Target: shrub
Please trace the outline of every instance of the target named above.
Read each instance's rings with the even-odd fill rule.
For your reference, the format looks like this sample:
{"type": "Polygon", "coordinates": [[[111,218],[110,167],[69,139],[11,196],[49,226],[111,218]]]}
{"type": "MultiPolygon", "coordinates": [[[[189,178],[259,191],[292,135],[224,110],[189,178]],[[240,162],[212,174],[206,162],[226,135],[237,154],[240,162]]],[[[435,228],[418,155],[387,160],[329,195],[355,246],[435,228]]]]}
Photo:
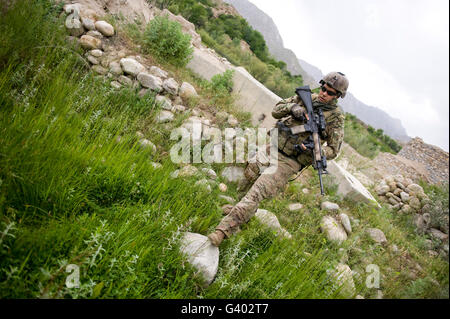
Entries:
{"type": "Polygon", "coordinates": [[[144,49],[151,53],[158,59],[166,61],[177,66],[185,66],[189,61],[192,55],[193,50],[190,46],[191,37],[188,35],[182,32],[181,26],[178,22],[170,21],[167,16],[165,17],[157,17],[151,21],[144,32],[144,49]]]}

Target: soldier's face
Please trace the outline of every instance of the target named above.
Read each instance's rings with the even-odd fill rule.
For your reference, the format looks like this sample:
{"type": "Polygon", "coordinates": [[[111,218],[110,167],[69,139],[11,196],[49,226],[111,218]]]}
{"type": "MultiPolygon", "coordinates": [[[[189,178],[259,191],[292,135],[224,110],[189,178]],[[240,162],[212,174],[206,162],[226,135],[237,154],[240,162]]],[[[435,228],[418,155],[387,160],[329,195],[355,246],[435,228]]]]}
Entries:
{"type": "Polygon", "coordinates": [[[331,102],[333,99],[337,98],[337,95],[329,95],[327,91],[334,92],[332,93],[337,93],[337,91],[326,84],[322,85],[324,86],[326,90],[325,91],[321,89],[319,92],[319,101],[326,104],[331,102]]]}

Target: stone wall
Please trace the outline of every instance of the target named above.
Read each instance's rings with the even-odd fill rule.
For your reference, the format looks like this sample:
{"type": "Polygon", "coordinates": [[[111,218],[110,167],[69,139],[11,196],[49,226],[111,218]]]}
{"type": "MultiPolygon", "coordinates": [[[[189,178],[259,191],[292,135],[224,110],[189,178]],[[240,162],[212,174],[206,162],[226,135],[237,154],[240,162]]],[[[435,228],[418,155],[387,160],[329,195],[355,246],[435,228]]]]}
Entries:
{"type": "Polygon", "coordinates": [[[429,176],[429,180],[432,184],[436,184],[449,181],[449,153],[444,151],[438,147],[424,143],[423,139],[416,137],[406,144],[398,154],[400,156],[407,159],[421,163],[425,168],[429,176]]]}

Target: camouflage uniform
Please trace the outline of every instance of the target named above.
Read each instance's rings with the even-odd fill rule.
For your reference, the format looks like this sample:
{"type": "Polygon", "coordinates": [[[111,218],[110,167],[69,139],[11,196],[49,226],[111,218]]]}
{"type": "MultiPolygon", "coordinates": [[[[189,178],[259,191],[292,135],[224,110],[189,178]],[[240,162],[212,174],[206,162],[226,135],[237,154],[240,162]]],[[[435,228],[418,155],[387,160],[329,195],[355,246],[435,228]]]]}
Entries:
{"type": "MultiPolygon", "coordinates": [[[[249,181],[251,186],[249,190],[243,198],[231,209],[229,214],[224,217],[216,229],[221,231],[228,237],[237,231],[240,225],[248,222],[255,213],[260,202],[264,199],[273,197],[278,193],[283,190],[292,175],[296,173],[303,168],[312,164],[312,153],[308,152],[297,155],[294,149],[294,144],[301,144],[305,139],[309,137],[310,133],[299,133],[297,138],[293,139],[288,139],[279,132],[278,146],[279,150],[278,155],[278,165],[275,172],[269,174],[265,171],[261,174],[258,164],[248,163],[244,174],[249,181]]],[[[336,104],[336,99],[333,100],[332,104],[323,104],[318,101],[318,94],[312,94],[313,109],[321,108],[324,114],[326,123],[325,133],[322,137],[322,142],[326,142],[327,146],[322,146],[322,151],[329,161],[337,156],[343,140],[344,132],[344,116],[342,111],[336,104]]],[[[303,106],[301,99],[297,95],[290,98],[278,102],[272,112],[273,117],[282,121],[286,126],[291,127],[304,124],[291,115],[291,108],[296,104],[303,106]]]]}

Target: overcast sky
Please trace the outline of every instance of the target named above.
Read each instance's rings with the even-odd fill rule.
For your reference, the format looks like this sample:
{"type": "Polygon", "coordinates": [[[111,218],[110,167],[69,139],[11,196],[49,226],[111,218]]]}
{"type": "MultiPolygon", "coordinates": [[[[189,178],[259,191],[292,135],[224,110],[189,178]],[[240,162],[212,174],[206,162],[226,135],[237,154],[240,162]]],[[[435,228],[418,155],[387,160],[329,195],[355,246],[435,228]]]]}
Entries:
{"type": "Polygon", "coordinates": [[[319,68],[325,74],[331,71],[341,71],[347,75],[350,82],[349,91],[363,103],[378,107],[394,117],[400,119],[409,136],[414,137],[418,136],[427,142],[449,151],[449,0],[443,0],[289,0],[277,1],[271,0],[250,0],[273,19],[283,39],[285,47],[294,51],[298,57],[319,68]]]}

